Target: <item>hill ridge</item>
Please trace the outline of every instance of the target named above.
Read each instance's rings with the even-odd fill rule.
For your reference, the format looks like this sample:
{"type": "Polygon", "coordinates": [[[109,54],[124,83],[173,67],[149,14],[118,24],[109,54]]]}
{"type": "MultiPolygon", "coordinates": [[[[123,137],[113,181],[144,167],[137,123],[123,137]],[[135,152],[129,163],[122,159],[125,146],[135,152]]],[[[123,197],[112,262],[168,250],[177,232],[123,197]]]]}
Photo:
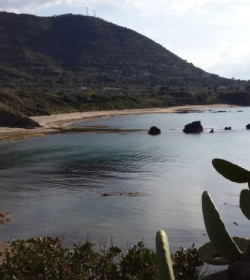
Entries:
{"type": "Polygon", "coordinates": [[[26,115],[34,115],[47,114],[55,112],[67,112],[79,110],[110,109],[157,107],[188,104],[202,104],[219,102],[244,103],[248,102],[247,82],[222,78],[217,75],[208,73],[182,59],[151,39],[132,30],[106,21],[102,19],[90,16],[68,14],[50,17],[40,17],[32,15],[0,12],[0,110],[10,110],[14,113],[26,115]]]}

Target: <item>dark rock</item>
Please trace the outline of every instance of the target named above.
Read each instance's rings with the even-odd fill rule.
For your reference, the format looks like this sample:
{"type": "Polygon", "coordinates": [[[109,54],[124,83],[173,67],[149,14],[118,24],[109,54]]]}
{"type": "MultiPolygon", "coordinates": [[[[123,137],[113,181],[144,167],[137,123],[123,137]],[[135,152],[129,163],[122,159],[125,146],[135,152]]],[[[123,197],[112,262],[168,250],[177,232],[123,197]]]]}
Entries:
{"type": "Polygon", "coordinates": [[[139,196],[139,192],[130,192],[126,195],[131,196],[139,196]]]}
{"type": "Polygon", "coordinates": [[[230,127],[225,127],[224,130],[232,130],[232,128],[230,127]]]}
{"type": "Polygon", "coordinates": [[[135,192],[123,193],[117,193],[113,192],[115,193],[105,193],[101,195],[104,197],[121,196],[124,195],[135,197],[133,196],[139,196],[139,192],[135,192]]]}
{"type": "Polygon", "coordinates": [[[186,125],[185,126],[183,130],[184,133],[198,133],[203,132],[203,128],[200,121],[195,121],[186,125]]]}
{"type": "Polygon", "coordinates": [[[222,110],[217,110],[219,111],[215,111],[212,113],[226,113],[228,111],[222,110]]]}
{"type": "Polygon", "coordinates": [[[246,124],[246,129],[250,129],[250,124],[248,124],[247,126],[246,124]]]}
{"type": "Polygon", "coordinates": [[[38,123],[27,117],[22,116],[14,113],[2,110],[0,110],[0,126],[7,127],[14,127],[31,129],[36,127],[40,127],[40,125],[38,123]]]}
{"type": "Polygon", "coordinates": [[[210,133],[214,133],[214,129],[212,129],[211,128],[210,133]]]}
{"type": "Polygon", "coordinates": [[[250,248],[249,245],[246,251],[245,251],[239,261],[238,261],[233,264],[229,265],[228,270],[229,274],[231,278],[229,279],[240,280],[249,280],[250,278],[250,248]]]}
{"type": "Polygon", "coordinates": [[[113,196],[115,196],[118,194],[114,193],[105,193],[101,195],[104,197],[113,196]]]}
{"type": "Polygon", "coordinates": [[[185,114],[190,113],[189,110],[181,110],[175,113],[181,114],[185,114]]]}
{"type": "Polygon", "coordinates": [[[157,127],[156,126],[152,126],[148,132],[148,134],[153,135],[157,135],[161,134],[161,130],[157,127]]]}

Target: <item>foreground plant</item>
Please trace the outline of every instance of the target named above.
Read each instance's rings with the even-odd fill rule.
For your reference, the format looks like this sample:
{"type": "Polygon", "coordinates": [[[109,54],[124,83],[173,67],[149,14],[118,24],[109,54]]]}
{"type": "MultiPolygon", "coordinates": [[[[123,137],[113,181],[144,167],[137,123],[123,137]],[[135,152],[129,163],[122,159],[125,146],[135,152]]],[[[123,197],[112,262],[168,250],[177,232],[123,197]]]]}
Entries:
{"type": "Polygon", "coordinates": [[[200,258],[197,250],[194,246],[194,243],[189,249],[182,248],[174,253],[170,256],[170,252],[168,240],[166,233],[162,230],[159,230],[156,235],[156,249],[157,261],[159,270],[160,278],[162,280],[198,280],[202,276],[201,269],[204,264],[200,258]]]}
{"type": "Polygon", "coordinates": [[[163,230],[159,230],[156,235],[156,248],[157,260],[159,269],[160,277],[161,280],[175,280],[172,264],[172,259],[171,261],[169,246],[168,239],[166,234],[163,230]]]}
{"type": "Polygon", "coordinates": [[[240,249],[239,249],[237,245],[231,237],[228,232],[212,199],[209,193],[205,191],[202,196],[202,204],[203,216],[206,229],[209,237],[211,241],[214,246],[218,251],[222,257],[228,261],[228,263],[233,263],[237,261],[240,257],[242,253],[240,249]]]}
{"type": "MultiPolygon", "coordinates": [[[[130,246],[126,252],[123,252],[117,247],[112,246],[107,249],[105,245],[97,251],[94,247],[94,243],[88,242],[82,245],[78,245],[74,244],[71,250],[62,246],[61,241],[57,238],[31,238],[27,240],[19,240],[13,241],[10,247],[11,249],[5,253],[5,258],[3,262],[0,266],[0,279],[3,280],[97,280],[159,280],[159,275],[155,251],[145,247],[142,241],[133,246],[130,246]]],[[[174,253],[171,257],[175,268],[175,280],[193,280],[198,279],[199,269],[200,263],[194,262],[196,249],[192,247],[189,249],[182,249],[174,253]]]]}
{"type": "MultiPolygon", "coordinates": [[[[250,250],[249,239],[238,237],[231,237],[228,232],[210,195],[208,192],[204,192],[202,196],[202,205],[204,222],[211,242],[204,245],[199,249],[199,252],[204,261],[211,264],[229,264],[228,269],[219,273],[216,275],[212,275],[206,278],[208,280],[213,279],[230,280],[228,279],[241,280],[250,279],[250,250]]],[[[214,159],[212,163],[215,169],[224,177],[232,182],[241,183],[248,183],[248,187],[250,188],[250,172],[239,166],[222,159],[214,159]]],[[[240,192],[240,207],[244,215],[250,220],[250,190],[245,189],[240,192]]]]}
{"type": "Polygon", "coordinates": [[[175,277],[176,280],[195,280],[200,279],[200,278],[203,274],[203,269],[204,263],[199,256],[197,250],[194,246],[194,244],[189,248],[181,248],[177,251],[171,255],[175,277]]]}
{"type": "MultiPolygon", "coordinates": [[[[212,199],[209,193],[206,190],[202,195],[202,208],[204,221],[207,232],[211,242],[205,244],[199,248],[198,253],[204,261],[210,264],[222,265],[229,264],[228,269],[208,276],[201,279],[208,280],[246,280],[250,279],[250,244],[249,239],[238,237],[231,237],[228,232],[212,199]]],[[[161,280],[175,280],[173,272],[172,262],[170,258],[168,240],[165,232],[161,230],[157,232],[156,239],[156,247],[157,257],[161,280]]],[[[224,177],[234,182],[241,183],[247,183],[250,189],[250,172],[236,165],[221,159],[214,159],[212,163],[216,170],[224,177]]],[[[240,198],[240,207],[244,215],[250,220],[250,190],[246,189],[241,191],[240,198]]],[[[179,270],[181,273],[175,273],[175,277],[177,274],[182,280],[187,279],[199,279],[193,276],[199,277],[199,274],[195,274],[196,271],[185,269],[183,274],[179,267],[178,265],[175,265],[175,270],[179,270]]],[[[187,251],[184,249],[175,253],[175,259],[181,258],[188,256],[187,251]]],[[[193,254],[191,260],[195,260],[195,256],[193,254]]],[[[191,268],[197,264],[192,263],[191,268]]],[[[199,265],[199,257],[197,260],[199,265]]]]}

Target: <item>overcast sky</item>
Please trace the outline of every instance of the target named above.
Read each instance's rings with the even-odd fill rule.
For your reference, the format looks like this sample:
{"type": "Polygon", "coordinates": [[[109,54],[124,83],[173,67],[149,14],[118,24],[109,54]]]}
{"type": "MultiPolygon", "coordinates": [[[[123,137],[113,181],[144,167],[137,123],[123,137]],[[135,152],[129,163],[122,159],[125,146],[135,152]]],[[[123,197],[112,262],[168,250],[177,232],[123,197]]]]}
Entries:
{"type": "Polygon", "coordinates": [[[43,16],[57,15],[67,13],[86,14],[86,7],[88,7],[89,16],[95,14],[99,17],[116,24],[130,28],[154,40],[182,58],[211,73],[215,73],[224,77],[250,80],[250,38],[249,34],[250,26],[250,0],[88,0],[0,0],[0,10],[10,11],[18,13],[28,13],[43,16]]]}

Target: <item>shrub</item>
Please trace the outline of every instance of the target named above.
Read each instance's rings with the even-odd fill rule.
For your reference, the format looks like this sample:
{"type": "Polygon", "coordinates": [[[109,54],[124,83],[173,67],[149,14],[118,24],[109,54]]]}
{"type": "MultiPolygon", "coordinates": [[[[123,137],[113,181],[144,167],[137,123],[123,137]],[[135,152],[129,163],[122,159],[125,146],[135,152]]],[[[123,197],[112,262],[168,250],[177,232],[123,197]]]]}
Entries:
{"type": "MultiPolygon", "coordinates": [[[[5,252],[5,258],[0,266],[0,279],[3,280],[157,280],[159,275],[156,260],[156,255],[154,251],[146,248],[143,242],[139,242],[135,245],[130,247],[126,252],[122,253],[118,247],[112,246],[108,248],[105,246],[98,251],[94,250],[94,243],[88,242],[82,245],[78,245],[74,244],[71,250],[62,246],[61,241],[57,238],[44,238],[38,237],[25,240],[17,240],[13,241],[9,250],[5,252]]],[[[173,254],[173,262],[177,280],[198,279],[199,267],[203,264],[198,258],[196,249],[193,246],[189,249],[182,249],[173,254]]]]}
{"type": "Polygon", "coordinates": [[[182,248],[174,253],[171,257],[172,257],[173,267],[175,275],[176,280],[195,280],[200,278],[200,269],[204,264],[202,260],[199,257],[197,250],[194,246],[194,243],[189,249],[182,248]]]}

